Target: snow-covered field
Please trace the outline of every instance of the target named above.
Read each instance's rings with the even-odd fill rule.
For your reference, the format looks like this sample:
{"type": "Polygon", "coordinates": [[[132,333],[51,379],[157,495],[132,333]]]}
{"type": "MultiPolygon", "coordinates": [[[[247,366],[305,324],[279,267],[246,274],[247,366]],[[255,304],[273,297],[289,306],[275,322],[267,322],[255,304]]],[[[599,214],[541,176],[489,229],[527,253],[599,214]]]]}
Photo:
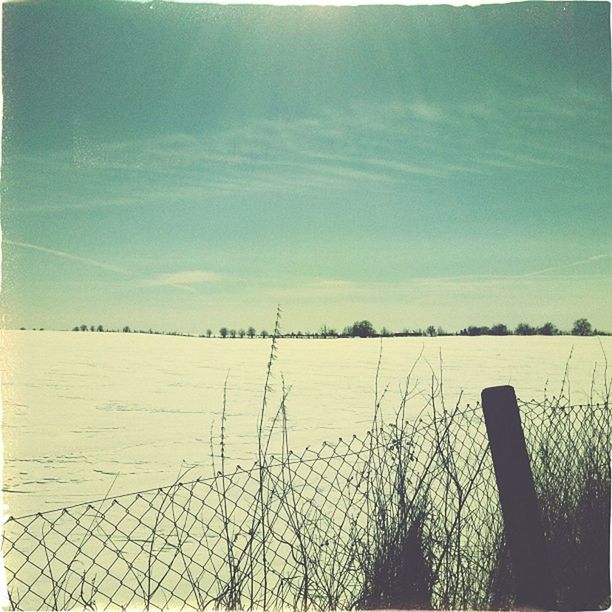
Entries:
{"type": "MultiPolygon", "coordinates": [[[[4,501],[13,515],[29,514],[100,497],[173,483],[181,470],[193,466],[190,477],[211,474],[210,432],[218,439],[225,381],[227,376],[227,452],[232,462],[247,466],[254,461],[257,442],[256,431],[270,349],[270,339],[211,339],[107,333],[6,331],[2,333],[2,384],[4,463],[4,501]]],[[[612,356],[612,338],[540,337],[444,337],[440,338],[392,338],[383,340],[379,388],[389,387],[382,406],[390,416],[398,405],[406,376],[422,351],[412,377],[426,393],[434,370],[439,376],[441,359],[446,402],[453,405],[461,395],[462,404],[477,402],[482,387],[511,383],[523,399],[558,393],[571,349],[570,372],[572,402],[587,401],[595,368],[596,391],[602,389],[604,352],[612,356]]],[[[376,369],[381,345],[380,340],[281,340],[278,344],[278,359],[274,361],[270,417],[278,406],[282,375],[290,390],[288,404],[290,445],[295,449],[367,431],[373,411],[376,369]]],[[[425,400],[416,397],[410,405],[411,414],[417,414],[425,400]]]]}

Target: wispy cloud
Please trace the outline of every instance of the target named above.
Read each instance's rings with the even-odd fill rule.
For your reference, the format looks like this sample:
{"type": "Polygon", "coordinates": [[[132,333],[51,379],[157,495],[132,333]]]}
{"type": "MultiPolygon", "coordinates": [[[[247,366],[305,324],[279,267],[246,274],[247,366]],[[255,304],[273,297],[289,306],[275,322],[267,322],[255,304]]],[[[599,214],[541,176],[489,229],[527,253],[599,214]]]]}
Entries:
{"type": "Polygon", "coordinates": [[[222,280],[222,276],[216,273],[202,270],[193,270],[189,271],[182,271],[158,274],[142,281],[142,285],[151,287],[156,286],[172,286],[184,288],[200,284],[222,280]]]}
{"type": "MultiPolygon", "coordinates": [[[[519,289],[523,291],[540,292],[546,287],[561,291],[574,290],[578,287],[597,287],[597,291],[605,292],[612,281],[612,275],[577,275],[566,274],[539,276],[540,272],[521,275],[485,274],[459,275],[444,277],[415,277],[394,281],[374,281],[370,280],[356,281],[318,281],[306,282],[299,285],[266,287],[263,291],[272,298],[316,300],[320,302],[369,299],[377,301],[393,303],[396,299],[408,300],[412,303],[421,299],[423,295],[435,292],[444,300],[458,292],[479,298],[491,291],[519,289]]],[[[567,266],[547,270],[557,270],[567,266]]]]}
{"type": "Polygon", "coordinates": [[[609,148],[597,131],[568,138],[563,117],[580,118],[584,107],[593,124],[603,106],[595,93],[574,96],[560,91],[557,96],[566,107],[560,115],[552,101],[553,95],[506,100],[495,94],[474,104],[438,103],[423,99],[415,100],[397,99],[382,103],[357,102],[346,108],[322,108],[312,115],[294,118],[246,120],[238,126],[210,129],[203,135],[175,133],[120,142],[101,142],[81,125],[76,131],[72,149],[37,159],[25,159],[32,177],[45,177],[38,187],[41,204],[20,206],[15,213],[118,206],[147,206],[162,202],[205,202],[209,199],[231,195],[339,191],[362,187],[375,189],[380,196],[399,193],[416,186],[424,191],[443,188],[458,177],[490,177],[501,173],[556,172],[586,163],[603,165],[610,161],[609,148]],[[48,201],[48,182],[63,185],[66,173],[75,169],[116,170],[116,178],[86,191],[78,197],[62,197],[60,190],[55,191],[55,201],[48,201]],[[540,130],[531,127],[538,122],[545,126],[540,130]]]}
{"type": "Polygon", "coordinates": [[[30,243],[10,240],[4,240],[3,244],[50,255],[89,266],[105,270],[137,281],[138,286],[145,287],[171,287],[192,293],[199,293],[192,285],[221,280],[221,276],[215,273],[200,270],[186,271],[159,274],[143,279],[141,274],[103,262],[73,254],[62,250],[48,248],[30,243]]]}
{"type": "Polygon", "coordinates": [[[585,259],[565,264],[550,267],[525,274],[519,275],[517,276],[522,278],[543,275],[550,272],[554,272],[581,266],[612,257],[612,253],[608,254],[603,254],[595,255],[585,259]]]}
{"type": "Polygon", "coordinates": [[[438,107],[426,102],[420,101],[409,105],[409,109],[413,115],[419,119],[431,122],[437,122],[444,121],[448,116],[438,107]]]}
{"type": "Polygon", "coordinates": [[[357,104],[347,109],[322,109],[317,115],[294,119],[252,120],[240,126],[210,131],[205,137],[178,133],[121,142],[100,142],[82,127],[76,131],[72,149],[40,159],[23,159],[32,169],[32,176],[47,176],[41,191],[48,185],[48,173],[58,174],[56,184],[62,185],[61,174],[78,169],[116,170],[119,178],[126,172],[142,174],[144,181],[131,180],[115,194],[110,193],[113,182],[101,186],[105,197],[96,194],[73,201],[46,202],[43,208],[54,209],[136,205],[167,199],[191,199],[234,193],[294,191],[298,188],[312,190],[354,188],[357,184],[374,185],[379,192],[404,189],[406,180],[445,179],[465,172],[474,173],[475,168],[456,159],[447,159],[448,149],[438,148],[430,155],[422,156],[422,145],[436,139],[433,132],[446,117],[440,109],[422,101],[412,104],[397,101],[384,104],[357,104]],[[149,187],[149,193],[143,193],[143,184],[149,187]],[[138,193],[130,193],[137,186],[138,193]]]}
{"type": "Polygon", "coordinates": [[[14,246],[48,254],[65,259],[77,262],[109,271],[128,277],[134,276],[134,274],[126,270],[113,265],[80,256],[60,250],[47,248],[29,243],[9,240],[3,240],[4,244],[14,246]]]}
{"type": "Polygon", "coordinates": [[[319,280],[312,283],[312,287],[325,288],[329,288],[333,289],[340,288],[346,289],[347,288],[351,288],[355,286],[355,282],[354,281],[335,279],[322,279],[324,280],[319,280]]]}

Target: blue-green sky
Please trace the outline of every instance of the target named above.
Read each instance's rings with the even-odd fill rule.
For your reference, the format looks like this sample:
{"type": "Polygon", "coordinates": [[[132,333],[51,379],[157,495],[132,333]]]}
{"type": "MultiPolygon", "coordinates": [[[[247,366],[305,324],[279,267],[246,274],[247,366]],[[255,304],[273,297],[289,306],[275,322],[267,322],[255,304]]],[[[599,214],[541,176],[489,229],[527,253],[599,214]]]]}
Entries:
{"type": "Polygon", "coordinates": [[[195,331],[221,327],[270,327],[278,302],[283,306],[285,329],[317,329],[324,323],[339,327],[363,317],[396,330],[434,324],[454,329],[470,324],[554,321],[563,328],[585,315],[598,327],[612,329],[612,217],[610,195],[610,24],[608,3],[528,3],[471,7],[234,7],[190,4],[59,1],[4,4],[4,94],[2,194],[3,270],[2,308],[7,326],[66,328],[81,323],[195,331]]]}

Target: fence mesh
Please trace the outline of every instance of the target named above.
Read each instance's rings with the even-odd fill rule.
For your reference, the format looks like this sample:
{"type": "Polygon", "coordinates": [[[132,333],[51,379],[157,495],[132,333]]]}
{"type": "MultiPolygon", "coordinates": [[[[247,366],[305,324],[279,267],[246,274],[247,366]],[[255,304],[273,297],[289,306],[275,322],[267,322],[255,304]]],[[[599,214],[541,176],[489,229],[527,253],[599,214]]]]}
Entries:
{"type": "MultiPolygon", "coordinates": [[[[15,609],[238,609],[348,609],[356,607],[382,607],[393,602],[392,583],[404,582],[397,576],[409,566],[414,607],[489,608],[502,590],[499,569],[504,552],[502,524],[490,454],[481,409],[477,406],[434,411],[421,419],[383,424],[376,419],[367,436],[341,439],[295,455],[284,446],[277,457],[264,457],[256,466],[160,488],[18,518],[10,517],[4,526],[3,549],[11,608],[15,609]]],[[[540,496],[550,501],[550,493],[579,478],[587,456],[604,469],[609,494],[610,427],[608,404],[567,405],[555,402],[520,402],[523,425],[540,496]]]]}

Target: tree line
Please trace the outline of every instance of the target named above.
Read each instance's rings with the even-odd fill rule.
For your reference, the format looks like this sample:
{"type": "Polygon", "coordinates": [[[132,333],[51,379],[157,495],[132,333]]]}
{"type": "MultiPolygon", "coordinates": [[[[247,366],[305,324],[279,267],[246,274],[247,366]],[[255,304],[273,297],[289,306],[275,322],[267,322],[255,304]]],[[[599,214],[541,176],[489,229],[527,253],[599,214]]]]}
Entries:
{"type": "Polygon", "coordinates": [[[330,335],[337,335],[347,337],[383,337],[422,336],[426,337],[443,336],[474,336],[487,335],[498,336],[517,335],[521,336],[538,335],[550,336],[561,335],[591,336],[596,335],[610,335],[609,333],[595,328],[586,318],[580,318],[575,321],[570,331],[563,331],[551,322],[547,322],[540,326],[534,326],[525,322],[521,322],[513,329],[502,323],[494,324],[490,326],[469,326],[456,332],[449,332],[440,327],[431,325],[424,329],[405,329],[400,332],[393,332],[384,327],[377,331],[369,320],[355,322],[352,326],[345,327],[342,334],[336,334],[334,330],[328,330],[324,325],[320,330],[330,335]]]}
{"type": "MultiPolygon", "coordinates": [[[[377,330],[369,320],[357,321],[339,331],[323,324],[317,332],[303,331],[284,333],[279,337],[290,338],[337,338],[358,337],[362,338],[383,337],[425,337],[448,336],[480,336],[484,335],[497,336],[517,335],[522,336],[542,335],[547,336],[562,335],[589,336],[611,334],[595,328],[586,318],[580,318],[575,321],[570,331],[563,331],[550,321],[538,326],[522,322],[512,329],[505,324],[499,323],[488,326],[469,326],[455,332],[449,332],[438,326],[431,325],[425,328],[413,329],[405,328],[401,331],[393,331],[384,326],[377,330]]],[[[271,334],[265,329],[258,331],[253,327],[235,329],[223,326],[215,334],[211,328],[202,333],[197,337],[244,338],[266,338],[271,334]]],[[[133,329],[126,325],[121,329],[107,329],[100,325],[90,325],[82,324],[72,328],[72,331],[87,332],[117,332],[196,337],[196,334],[185,333],[175,331],[171,332],[152,330],[133,329]]]]}

